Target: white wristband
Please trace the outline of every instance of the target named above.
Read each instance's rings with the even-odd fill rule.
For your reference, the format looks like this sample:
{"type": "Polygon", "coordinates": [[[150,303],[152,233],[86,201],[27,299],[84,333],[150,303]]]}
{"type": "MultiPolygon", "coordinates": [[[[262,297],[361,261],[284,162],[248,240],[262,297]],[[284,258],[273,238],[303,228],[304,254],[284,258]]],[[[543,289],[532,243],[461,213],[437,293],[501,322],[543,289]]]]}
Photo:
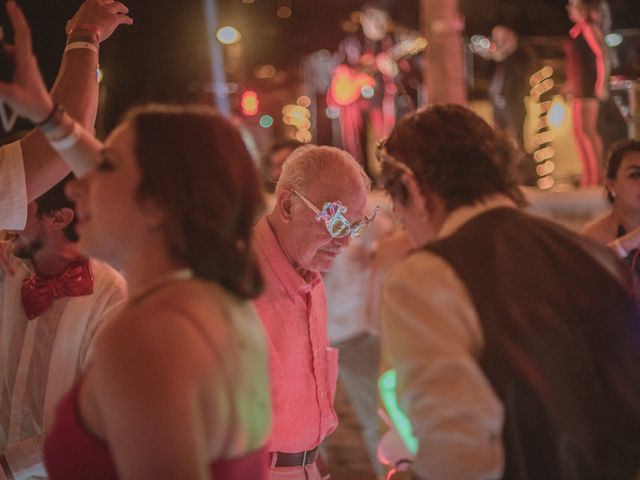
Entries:
{"type": "Polygon", "coordinates": [[[54,149],[59,150],[64,150],[68,149],[72,147],[77,143],[80,138],[82,131],[82,127],[78,123],[74,121],[72,130],[66,135],[62,138],[57,140],[49,140],[49,142],[54,149]]]}
{"type": "Polygon", "coordinates": [[[611,246],[618,255],[622,258],[626,258],[629,254],[629,253],[624,247],[621,242],[620,238],[616,238],[611,244],[611,246]]]}
{"type": "Polygon", "coordinates": [[[98,47],[94,44],[90,42],[82,41],[77,41],[75,42],[70,43],[65,47],[64,51],[65,53],[68,51],[76,49],[86,49],[94,51],[97,55],[98,51],[98,47]]]}

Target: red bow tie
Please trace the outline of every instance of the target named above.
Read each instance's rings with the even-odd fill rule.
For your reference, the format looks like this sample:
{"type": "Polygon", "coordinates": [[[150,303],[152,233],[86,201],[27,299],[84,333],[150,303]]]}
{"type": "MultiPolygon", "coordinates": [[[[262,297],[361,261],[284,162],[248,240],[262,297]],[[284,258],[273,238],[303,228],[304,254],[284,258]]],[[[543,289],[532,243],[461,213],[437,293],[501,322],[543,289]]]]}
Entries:
{"type": "Polygon", "coordinates": [[[21,297],[23,306],[27,315],[30,320],[42,314],[51,304],[57,298],[89,295],[93,293],[93,278],[88,259],[81,258],[71,262],[60,275],[53,277],[41,277],[34,275],[24,279],[21,290],[21,297]]]}

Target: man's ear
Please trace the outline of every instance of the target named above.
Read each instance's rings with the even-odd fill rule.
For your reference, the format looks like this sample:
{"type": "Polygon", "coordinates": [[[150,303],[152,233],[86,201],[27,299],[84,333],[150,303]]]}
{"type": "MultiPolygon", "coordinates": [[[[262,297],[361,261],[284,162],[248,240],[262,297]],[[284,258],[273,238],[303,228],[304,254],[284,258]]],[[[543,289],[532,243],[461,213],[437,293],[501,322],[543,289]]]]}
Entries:
{"type": "Polygon", "coordinates": [[[63,208],[56,210],[45,215],[44,219],[47,226],[49,230],[61,230],[68,226],[73,220],[75,216],[74,210],[68,207],[63,207],[63,208]]]}
{"type": "Polygon", "coordinates": [[[412,203],[417,202],[416,204],[424,207],[425,203],[425,199],[419,186],[416,180],[414,175],[406,172],[402,172],[401,181],[407,190],[409,198],[408,199],[408,203],[412,203]]]}
{"type": "Polygon", "coordinates": [[[276,209],[283,222],[288,223],[291,219],[291,213],[293,205],[292,198],[293,196],[291,191],[284,189],[277,194],[277,198],[276,209]]]}

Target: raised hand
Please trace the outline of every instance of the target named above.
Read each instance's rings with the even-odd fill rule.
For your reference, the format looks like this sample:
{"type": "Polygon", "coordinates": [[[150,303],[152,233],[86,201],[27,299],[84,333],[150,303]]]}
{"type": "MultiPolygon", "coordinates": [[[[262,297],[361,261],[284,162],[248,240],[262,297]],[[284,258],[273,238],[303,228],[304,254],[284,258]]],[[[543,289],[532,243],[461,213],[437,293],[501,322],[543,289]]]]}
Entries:
{"type": "Polygon", "coordinates": [[[108,39],[118,26],[122,24],[131,25],[134,21],[126,14],[130,11],[125,5],[118,1],[110,0],[86,0],[80,7],[76,13],[66,24],[65,30],[68,35],[76,29],[83,26],[90,26],[95,28],[98,35],[98,43],[108,39]]]}
{"type": "Polygon", "coordinates": [[[31,31],[26,19],[14,0],[10,0],[6,2],[7,12],[14,29],[15,46],[5,45],[8,54],[13,58],[15,65],[15,72],[11,83],[0,82],[0,101],[5,102],[19,115],[37,123],[45,119],[53,109],[53,102],[47,90],[32,50],[31,31]]]}

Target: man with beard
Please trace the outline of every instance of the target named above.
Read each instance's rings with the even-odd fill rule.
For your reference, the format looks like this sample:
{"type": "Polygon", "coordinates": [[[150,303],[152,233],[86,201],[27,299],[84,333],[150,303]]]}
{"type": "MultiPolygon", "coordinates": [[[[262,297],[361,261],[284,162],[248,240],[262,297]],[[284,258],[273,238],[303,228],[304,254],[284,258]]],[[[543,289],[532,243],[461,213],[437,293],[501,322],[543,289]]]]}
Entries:
{"type": "Polygon", "coordinates": [[[106,264],[81,256],[78,252],[74,228],[75,216],[73,203],[64,195],[64,185],[72,178],[71,174],[28,206],[25,230],[12,234],[14,256],[9,258],[14,275],[0,271],[0,478],[39,478],[47,476],[41,461],[41,437],[52,421],[55,408],[63,393],[69,389],[86,363],[93,339],[107,311],[125,298],[126,285],[120,274],[106,264]]]}

